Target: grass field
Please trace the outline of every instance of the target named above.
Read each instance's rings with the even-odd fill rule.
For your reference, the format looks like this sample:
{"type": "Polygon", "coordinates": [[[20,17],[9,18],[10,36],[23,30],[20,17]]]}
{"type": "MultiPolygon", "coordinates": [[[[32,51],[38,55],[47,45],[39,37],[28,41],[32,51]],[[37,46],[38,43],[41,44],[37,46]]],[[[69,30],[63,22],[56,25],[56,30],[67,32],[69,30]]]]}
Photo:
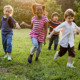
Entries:
{"type": "MultiPolygon", "coordinates": [[[[12,61],[7,61],[7,59],[3,59],[4,53],[2,46],[1,35],[0,38],[0,80],[80,80],[80,51],[77,50],[79,41],[80,39],[80,35],[76,35],[75,38],[75,49],[76,55],[75,59],[72,59],[75,61],[74,66],[76,67],[75,69],[67,68],[66,66],[68,55],[69,54],[64,55],[63,57],[59,58],[57,62],[54,61],[53,58],[56,51],[53,50],[53,46],[52,45],[52,50],[48,51],[47,52],[48,42],[47,40],[47,44],[45,46],[43,45],[41,54],[39,58],[39,62],[35,62],[35,53],[33,57],[33,61],[30,65],[27,61],[28,57],[30,53],[30,50],[32,46],[32,43],[30,38],[29,35],[30,30],[28,29],[21,29],[20,31],[16,30],[14,30],[13,41],[13,46],[12,57],[12,61]]],[[[59,50],[59,45],[58,48],[59,50]]],[[[0,32],[1,34],[1,30],[0,32]]]]}

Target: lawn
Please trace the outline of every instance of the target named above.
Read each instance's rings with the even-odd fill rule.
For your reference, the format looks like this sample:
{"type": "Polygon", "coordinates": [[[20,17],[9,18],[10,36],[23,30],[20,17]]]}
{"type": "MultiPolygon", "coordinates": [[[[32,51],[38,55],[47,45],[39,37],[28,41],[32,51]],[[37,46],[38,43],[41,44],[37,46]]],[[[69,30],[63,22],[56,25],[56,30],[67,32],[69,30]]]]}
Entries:
{"type": "MultiPolygon", "coordinates": [[[[48,44],[48,40],[46,45],[43,45],[41,54],[39,58],[39,60],[37,63],[35,60],[35,53],[33,57],[33,61],[30,65],[27,60],[30,53],[30,50],[32,46],[32,44],[29,34],[30,30],[28,29],[21,29],[20,31],[16,30],[12,30],[14,31],[13,40],[13,46],[12,57],[12,61],[8,61],[8,60],[3,58],[4,54],[4,52],[2,46],[1,35],[0,38],[0,80],[80,80],[80,51],[78,51],[78,46],[80,38],[79,36],[80,36],[80,35],[77,35],[75,37],[75,49],[76,55],[75,59],[72,59],[75,61],[74,66],[76,67],[75,69],[67,68],[66,66],[68,55],[69,54],[64,55],[63,57],[59,58],[57,62],[54,61],[53,58],[56,51],[53,50],[53,46],[52,45],[52,50],[48,51],[47,50],[48,44]]],[[[59,50],[59,45],[58,48],[59,50]]],[[[1,30],[0,32],[1,34],[1,30]]]]}

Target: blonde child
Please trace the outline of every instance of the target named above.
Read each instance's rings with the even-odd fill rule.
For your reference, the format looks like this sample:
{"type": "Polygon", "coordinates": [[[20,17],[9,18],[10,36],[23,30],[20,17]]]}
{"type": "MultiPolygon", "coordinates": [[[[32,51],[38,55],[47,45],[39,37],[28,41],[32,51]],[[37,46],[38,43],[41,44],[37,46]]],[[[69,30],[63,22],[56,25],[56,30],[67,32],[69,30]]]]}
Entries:
{"type": "Polygon", "coordinates": [[[4,13],[3,17],[2,15],[1,24],[1,29],[2,41],[3,47],[5,54],[4,58],[6,58],[8,55],[8,60],[11,61],[12,60],[11,57],[12,47],[12,43],[13,29],[15,23],[16,25],[16,26],[19,30],[20,28],[20,27],[18,23],[12,18],[13,11],[13,7],[11,5],[8,5],[4,6],[3,13],[4,11],[4,13]],[[8,54],[7,55],[7,53],[8,53],[8,54]]]}
{"type": "Polygon", "coordinates": [[[32,6],[33,15],[34,14],[36,15],[32,17],[31,21],[31,25],[29,25],[24,22],[21,23],[21,25],[23,25],[27,27],[28,28],[32,29],[30,33],[31,41],[32,39],[33,47],[32,46],[31,50],[28,60],[29,63],[32,63],[32,58],[36,50],[36,54],[35,61],[38,61],[38,58],[41,52],[42,46],[43,41],[45,45],[46,44],[46,40],[47,30],[47,26],[48,20],[46,16],[43,16],[43,15],[45,12],[45,6],[40,4],[34,3],[32,6]]]}
{"type": "Polygon", "coordinates": [[[56,32],[60,32],[61,36],[60,34],[60,42],[59,40],[60,49],[61,50],[57,51],[54,57],[55,62],[59,56],[60,57],[63,56],[68,50],[68,55],[69,57],[68,58],[67,67],[69,67],[73,68],[74,67],[72,63],[71,65],[72,58],[75,57],[74,44],[74,31],[79,32],[80,32],[80,28],[73,22],[74,18],[74,14],[75,15],[73,10],[71,9],[67,9],[64,14],[65,21],[53,30],[49,36],[48,35],[47,39],[50,39],[52,35],[56,32]]]}

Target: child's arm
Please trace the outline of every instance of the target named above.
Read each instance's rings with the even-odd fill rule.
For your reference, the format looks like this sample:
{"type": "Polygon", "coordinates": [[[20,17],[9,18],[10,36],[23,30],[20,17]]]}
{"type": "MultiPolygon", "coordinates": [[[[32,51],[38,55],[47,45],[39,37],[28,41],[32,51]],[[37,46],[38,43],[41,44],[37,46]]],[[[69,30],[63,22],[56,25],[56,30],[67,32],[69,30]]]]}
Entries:
{"type": "Polygon", "coordinates": [[[44,41],[44,46],[46,43],[46,39],[47,33],[48,23],[45,23],[44,28],[45,28],[45,32],[44,41]]]}
{"type": "Polygon", "coordinates": [[[27,24],[23,21],[20,25],[22,25],[26,27],[27,28],[32,29],[33,25],[34,24],[29,25],[27,24]]]}
{"type": "Polygon", "coordinates": [[[47,38],[48,41],[52,36],[54,33],[62,31],[64,26],[64,23],[61,24],[54,29],[53,30],[47,38]]]}

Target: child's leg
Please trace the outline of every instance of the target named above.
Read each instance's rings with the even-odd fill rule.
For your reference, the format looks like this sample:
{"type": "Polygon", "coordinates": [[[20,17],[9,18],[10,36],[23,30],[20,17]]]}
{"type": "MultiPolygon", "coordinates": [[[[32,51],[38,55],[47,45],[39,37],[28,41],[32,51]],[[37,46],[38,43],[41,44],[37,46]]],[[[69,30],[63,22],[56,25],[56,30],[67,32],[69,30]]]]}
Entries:
{"type": "Polygon", "coordinates": [[[39,41],[38,46],[36,53],[36,57],[35,60],[38,61],[38,58],[41,52],[42,48],[42,42],[41,44],[39,41]]]}
{"type": "Polygon", "coordinates": [[[56,35],[54,41],[54,50],[56,50],[58,45],[58,35],[56,35]]]}
{"type": "Polygon", "coordinates": [[[3,47],[5,54],[7,54],[6,50],[7,46],[7,40],[6,35],[2,35],[2,41],[3,47]]]}
{"type": "Polygon", "coordinates": [[[74,47],[69,48],[71,47],[69,45],[68,48],[69,55],[68,59],[67,66],[72,67],[74,66],[71,64],[71,62],[73,57],[75,57],[75,54],[74,47]]]}
{"type": "Polygon", "coordinates": [[[61,46],[60,47],[59,53],[58,51],[57,51],[54,56],[54,60],[57,61],[57,59],[60,55],[60,57],[64,55],[67,51],[67,48],[65,48],[61,46]]]}
{"type": "Polygon", "coordinates": [[[36,38],[31,38],[33,44],[33,48],[32,46],[31,50],[28,60],[29,63],[32,63],[32,58],[34,54],[34,53],[37,49],[38,45],[38,42],[36,38]]]}
{"type": "Polygon", "coordinates": [[[11,58],[12,46],[12,36],[13,35],[9,34],[7,36],[7,47],[6,52],[8,52],[8,60],[13,60],[11,58]]]}
{"type": "Polygon", "coordinates": [[[49,50],[51,50],[51,47],[53,43],[54,38],[53,40],[54,36],[52,36],[49,41],[48,51],[49,50]]]}

